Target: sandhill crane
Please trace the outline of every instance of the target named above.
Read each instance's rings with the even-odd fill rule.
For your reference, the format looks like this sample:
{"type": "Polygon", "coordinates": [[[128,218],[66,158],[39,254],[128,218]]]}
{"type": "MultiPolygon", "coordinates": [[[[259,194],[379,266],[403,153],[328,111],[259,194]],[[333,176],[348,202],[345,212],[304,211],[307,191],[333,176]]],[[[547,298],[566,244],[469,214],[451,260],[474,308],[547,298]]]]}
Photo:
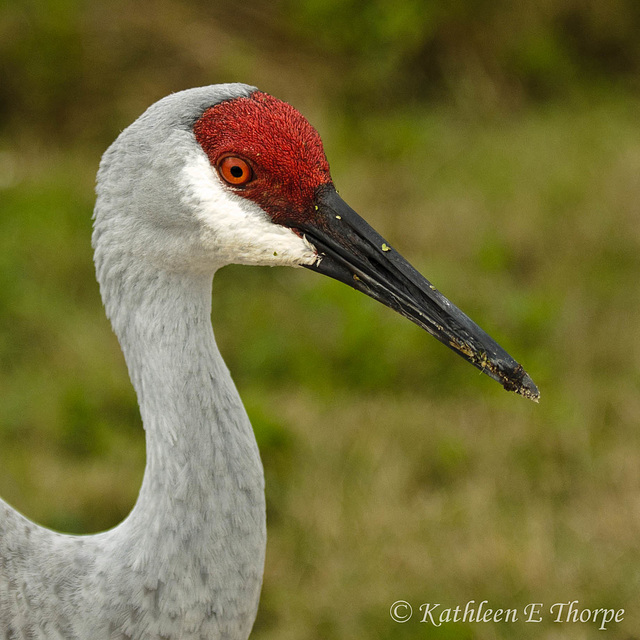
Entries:
{"type": "Polygon", "coordinates": [[[158,101],[121,134],[103,156],[98,175],[93,238],[97,276],[106,312],[118,337],[138,399],[146,433],[147,463],[138,500],[128,517],[112,530],[89,536],[64,535],[36,525],[0,501],[0,629],[4,638],[37,640],[164,639],[244,639],[249,636],[257,610],[263,572],[266,538],[263,469],[253,432],[235,386],[216,346],[210,320],[212,274],[228,263],[303,266],[346,283],[405,315],[508,389],[535,400],[539,392],[525,371],[495,342],[442,295],[341,199],[334,188],[319,135],[293,107],[247,85],[227,84],[182,91],[158,101]]]}

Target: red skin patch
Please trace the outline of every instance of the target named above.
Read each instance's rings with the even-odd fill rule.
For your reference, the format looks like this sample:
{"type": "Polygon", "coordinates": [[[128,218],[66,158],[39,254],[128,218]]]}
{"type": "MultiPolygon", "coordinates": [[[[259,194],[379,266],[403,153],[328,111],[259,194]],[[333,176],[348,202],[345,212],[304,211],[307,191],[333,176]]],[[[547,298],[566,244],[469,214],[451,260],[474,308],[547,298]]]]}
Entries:
{"type": "Polygon", "coordinates": [[[249,163],[253,171],[253,179],[244,186],[236,187],[224,183],[230,190],[258,204],[278,224],[295,227],[297,223],[314,218],[314,197],[319,186],[333,183],[319,134],[298,111],[288,104],[258,90],[250,96],[223,102],[206,110],[193,128],[196,139],[207,155],[212,165],[216,168],[222,156],[233,155],[240,157],[249,163]]]}

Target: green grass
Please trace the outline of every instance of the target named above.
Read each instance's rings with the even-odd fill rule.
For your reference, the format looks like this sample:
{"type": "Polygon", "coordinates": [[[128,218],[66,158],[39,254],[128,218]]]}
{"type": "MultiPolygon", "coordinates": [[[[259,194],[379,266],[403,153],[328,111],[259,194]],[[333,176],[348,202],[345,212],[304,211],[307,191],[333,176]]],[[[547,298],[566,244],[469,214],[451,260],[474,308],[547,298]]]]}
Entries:
{"type": "MultiPolygon", "coordinates": [[[[609,627],[607,638],[639,638],[640,438],[640,225],[640,138],[636,101],[614,96],[596,101],[526,110],[507,116],[475,119],[434,109],[352,123],[325,115],[327,150],[341,194],[444,292],[523,363],[542,391],[539,406],[507,393],[410,323],[345,286],[303,270],[225,268],[215,277],[213,322],[217,338],[253,420],[267,474],[269,541],[263,599],[255,630],[255,639],[422,638],[601,638],[594,625],[541,623],[457,624],[434,629],[413,621],[400,626],[387,614],[393,601],[439,602],[448,607],[488,598],[493,608],[521,608],[528,603],[579,600],[584,607],[625,608],[624,622],[609,627]]],[[[98,153],[85,149],[68,149],[38,159],[8,142],[1,157],[15,167],[0,196],[0,494],[38,522],[68,531],[89,532],[115,525],[133,505],[144,465],[143,433],[122,357],[101,308],[89,247],[93,179],[98,153]]]]}

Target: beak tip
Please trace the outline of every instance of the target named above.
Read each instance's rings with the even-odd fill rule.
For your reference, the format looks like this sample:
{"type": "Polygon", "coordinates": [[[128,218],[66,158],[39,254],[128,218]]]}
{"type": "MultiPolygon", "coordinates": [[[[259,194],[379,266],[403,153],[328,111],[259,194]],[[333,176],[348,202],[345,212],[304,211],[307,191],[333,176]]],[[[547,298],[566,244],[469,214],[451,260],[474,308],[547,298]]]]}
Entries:
{"type": "Polygon", "coordinates": [[[539,404],[540,393],[536,385],[531,378],[525,371],[523,375],[513,390],[518,394],[539,404]]]}

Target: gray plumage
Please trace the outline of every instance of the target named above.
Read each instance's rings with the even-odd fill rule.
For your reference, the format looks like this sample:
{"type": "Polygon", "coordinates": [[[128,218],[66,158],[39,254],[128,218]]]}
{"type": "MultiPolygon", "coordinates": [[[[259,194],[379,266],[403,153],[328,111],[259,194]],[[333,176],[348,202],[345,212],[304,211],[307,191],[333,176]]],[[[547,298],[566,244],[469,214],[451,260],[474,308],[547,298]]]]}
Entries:
{"type": "Polygon", "coordinates": [[[202,221],[194,216],[182,177],[187,157],[203,153],[196,146],[191,126],[207,107],[227,99],[248,95],[254,88],[232,83],[175,93],[152,106],[116,140],[105,154],[99,170],[93,241],[97,274],[105,307],[122,347],[139,402],[147,439],[147,463],[139,498],[130,515],[117,528],[92,536],[63,535],[40,527],[0,501],[0,636],[14,640],[183,639],[247,639],[256,614],[263,571],[266,538],[263,470],[252,429],[234,385],[217,348],[210,323],[212,275],[218,266],[213,249],[202,242],[202,221]]]}

